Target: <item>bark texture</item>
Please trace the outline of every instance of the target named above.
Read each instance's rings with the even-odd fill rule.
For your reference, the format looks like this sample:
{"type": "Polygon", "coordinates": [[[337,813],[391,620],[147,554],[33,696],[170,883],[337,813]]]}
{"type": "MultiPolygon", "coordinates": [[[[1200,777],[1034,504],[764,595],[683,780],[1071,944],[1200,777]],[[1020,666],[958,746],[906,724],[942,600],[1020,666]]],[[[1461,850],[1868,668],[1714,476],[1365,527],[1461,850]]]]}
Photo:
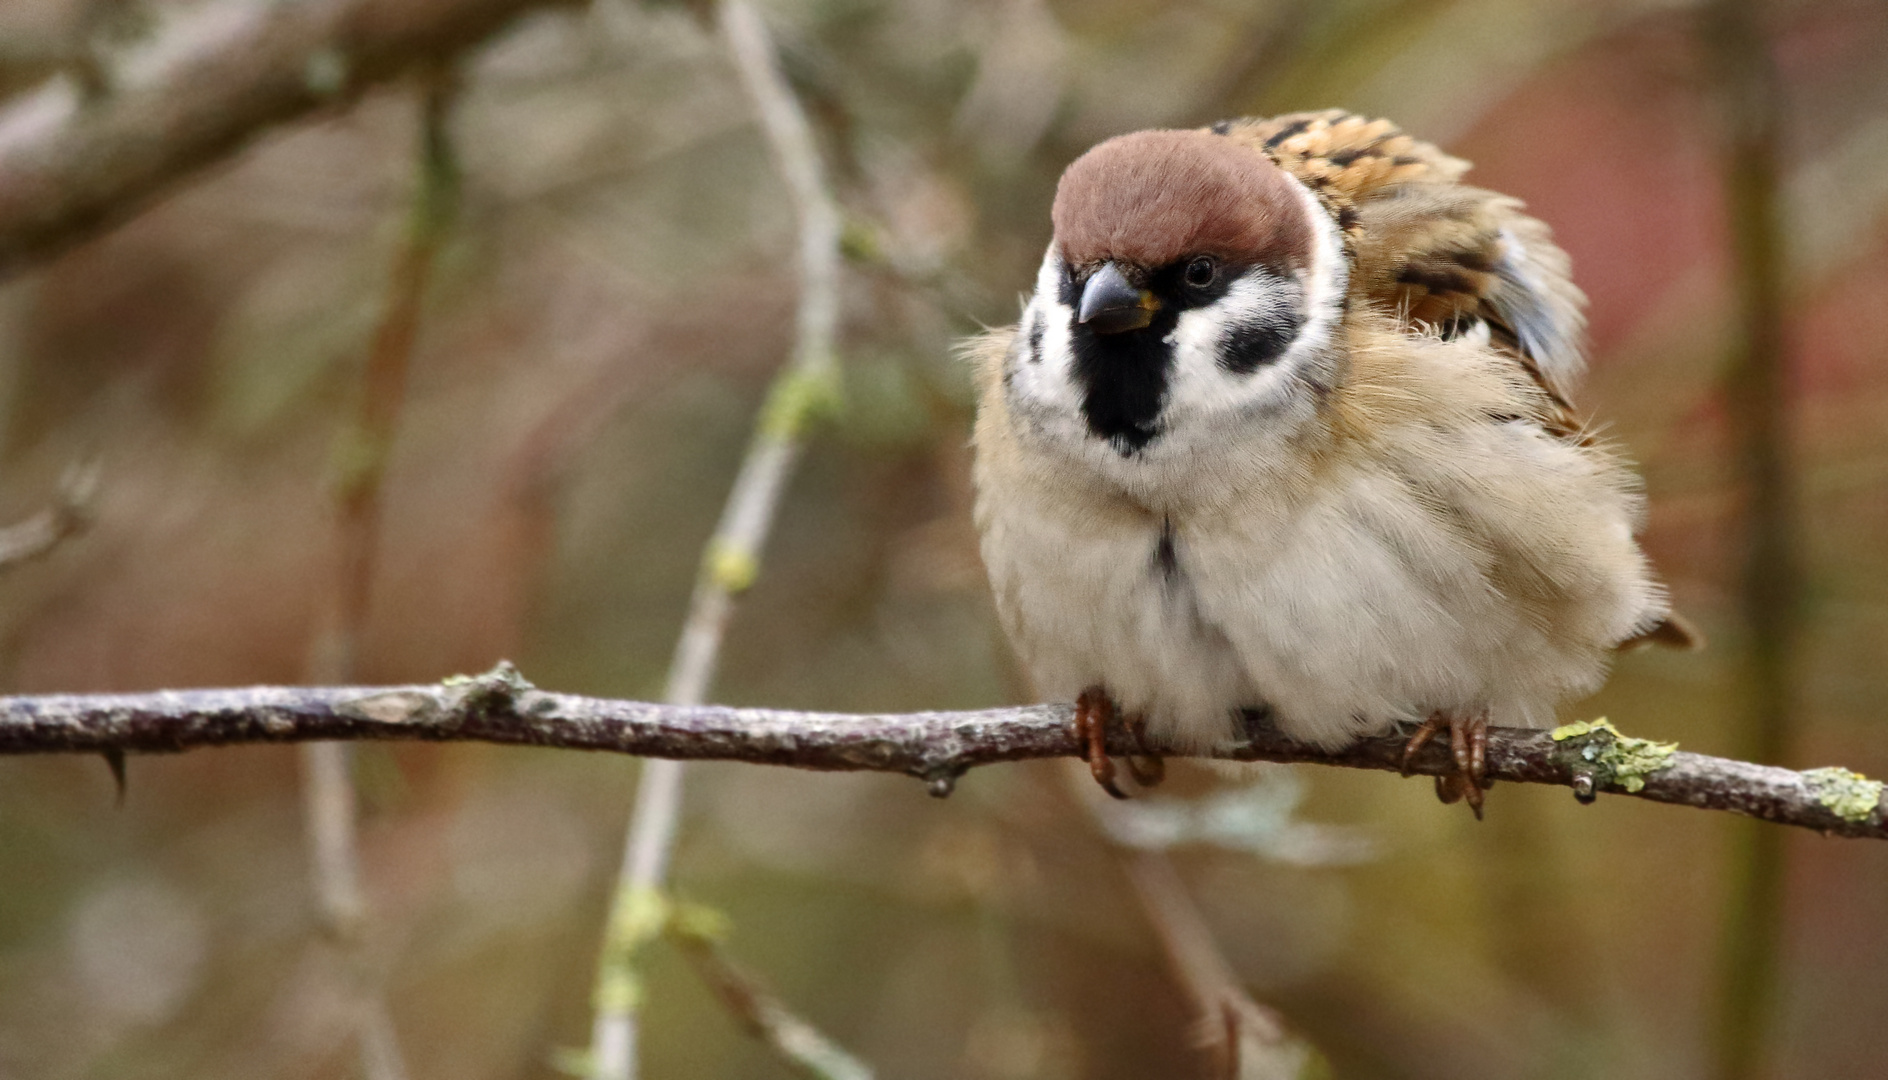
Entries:
{"type": "MultiPolygon", "coordinates": [[[[415,686],[210,689],[131,694],[0,697],[0,753],[97,752],[152,753],[251,743],[373,739],[483,742],[603,751],[677,760],[728,760],[820,770],[897,772],[920,778],[941,796],[970,768],[1009,761],[1080,756],[1069,704],[1052,704],[974,711],[891,714],[840,714],[702,705],[669,705],[552,693],[536,689],[506,663],[486,674],[415,686]]],[[[1558,785],[1741,814],[1840,836],[1888,838],[1888,821],[1876,786],[1872,811],[1837,813],[1827,787],[1809,773],[1679,751],[1664,766],[1636,777],[1642,788],[1585,760],[1580,739],[1557,742],[1547,732],[1496,728],[1490,732],[1486,774],[1497,781],[1558,785]]],[[[1245,744],[1219,757],[1398,771],[1405,737],[1395,734],[1368,738],[1335,753],[1295,742],[1253,717],[1245,744]]],[[[1411,773],[1434,776],[1451,770],[1447,748],[1432,742],[1413,759],[1411,773]]],[[[1125,756],[1133,747],[1122,737],[1111,739],[1111,751],[1125,756]]]]}

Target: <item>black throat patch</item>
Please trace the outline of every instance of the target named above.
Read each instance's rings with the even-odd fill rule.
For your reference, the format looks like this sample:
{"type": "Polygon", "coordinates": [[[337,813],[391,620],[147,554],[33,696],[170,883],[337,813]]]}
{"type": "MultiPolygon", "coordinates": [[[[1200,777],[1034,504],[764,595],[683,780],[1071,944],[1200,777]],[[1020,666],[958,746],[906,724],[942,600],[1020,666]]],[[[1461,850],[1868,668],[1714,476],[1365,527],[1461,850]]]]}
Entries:
{"type": "MultiPolygon", "coordinates": [[[[1184,311],[1204,307],[1225,297],[1236,280],[1249,274],[1270,274],[1264,268],[1224,267],[1211,281],[1195,285],[1185,281],[1187,260],[1152,271],[1146,287],[1162,302],[1147,327],[1106,335],[1078,322],[1070,323],[1074,377],[1083,392],[1082,411],[1091,432],[1124,457],[1132,457],[1162,434],[1159,420],[1173,371],[1174,347],[1168,340],[1184,311]]],[[[1220,344],[1219,366],[1236,375],[1249,375],[1282,357],[1301,331],[1306,319],[1301,298],[1294,294],[1277,296],[1278,302],[1231,326],[1220,344]]],[[[1065,269],[1059,290],[1060,302],[1071,311],[1079,309],[1083,283],[1065,269]]],[[[1031,360],[1040,356],[1041,319],[1030,330],[1031,360]]]]}
{"type": "Polygon", "coordinates": [[[1083,389],[1082,410],[1092,433],[1108,441],[1118,453],[1130,457],[1160,435],[1158,421],[1172,368],[1173,346],[1163,339],[1173,330],[1178,314],[1168,311],[1159,314],[1147,328],[1114,334],[1099,334],[1077,324],[1073,329],[1074,372],[1083,389]]]}
{"type": "MultiPolygon", "coordinates": [[[[1098,333],[1079,322],[1071,323],[1073,373],[1083,392],[1082,411],[1091,432],[1125,457],[1134,455],[1160,435],[1158,421],[1172,368],[1173,346],[1165,340],[1177,323],[1179,311],[1165,305],[1145,328],[1110,334],[1098,333]]],[[[1080,285],[1068,276],[1064,278],[1062,302],[1072,309],[1080,307],[1080,285]]]]}

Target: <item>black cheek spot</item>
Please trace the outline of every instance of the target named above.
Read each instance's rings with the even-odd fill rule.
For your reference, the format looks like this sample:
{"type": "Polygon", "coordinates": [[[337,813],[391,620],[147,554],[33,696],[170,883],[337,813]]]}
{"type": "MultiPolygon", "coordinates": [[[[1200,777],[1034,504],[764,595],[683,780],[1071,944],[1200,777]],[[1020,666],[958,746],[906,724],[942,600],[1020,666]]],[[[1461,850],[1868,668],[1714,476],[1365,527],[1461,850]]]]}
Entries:
{"type": "Polygon", "coordinates": [[[1221,120],[1211,125],[1209,129],[1213,134],[1223,136],[1229,134],[1232,128],[1233,121],[1229,120],[1221,120]]]}
{"type": "Polygon", "coordinates": [[[1045,320],[1044,316],[1038,311],[1032,317],[1031,324],[1027,337],[1026,363],[1034,364],[1040,363],[1042,358],[1042,344],[1045,320]]]}
{"type": "Polygon", "coordinates": [[[1300,311],[1292,309],[1269,313],[1261,320],[1233,325],[1227,333],[1220,359],[1221,366],[1234,374],[1248,375],[1283,355],[1302,329],[1304,317],[1300,311]]]}

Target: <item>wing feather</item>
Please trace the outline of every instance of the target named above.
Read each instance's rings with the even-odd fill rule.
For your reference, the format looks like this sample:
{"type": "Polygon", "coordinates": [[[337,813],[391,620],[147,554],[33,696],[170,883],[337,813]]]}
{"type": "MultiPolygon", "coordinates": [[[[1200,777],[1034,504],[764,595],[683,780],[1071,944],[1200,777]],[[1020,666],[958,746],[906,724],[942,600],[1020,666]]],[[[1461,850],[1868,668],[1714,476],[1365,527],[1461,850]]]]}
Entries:
{"type": "MultiPolygon", "coordinates": [[[[1318,195],[1345,233],[1352,261],[1351,299],[1393,312],[1407,333],[1486,333],[1489,346],[1517,362],[1542,391],[1534,420],[1551,433],[1590,445],[1592,437],[1570,401],[1584,366],[1585,295],[1572,283],[1570,261],[1545,224],[1526,214],[1520,201],[1460,183],[1470,164],[1406,134],[1389,121],[1329,110],[1216,124],[1211,130],[1261,149],[1318,195]]],[[[1648,625],[1618,648],[1652,644],[1683,648],[1701,647],[1703,636],[1675,611],[1650,612],[1648,625]]]]}
{"type": "Polygon", "coordinates": [[[1406,134],[1388,121],[1332,110],[1218,123],[1212,130],[1261,149],[1320,196],[1347,234],[1353,262],[1351,298],[1393,312],[1410,332],[1452,335],[1486,327],[1491,345],[1514,358],[1545,393],[1538,421],[1556,434],[1585,438],[1585,430],[1572,405],[1572,392],[1584,368],[1584,296],[1571,281],[1569,260],[1543,223],[1525,214],[1520,201],[1459,183],[1469,164],[1406,134]]]}

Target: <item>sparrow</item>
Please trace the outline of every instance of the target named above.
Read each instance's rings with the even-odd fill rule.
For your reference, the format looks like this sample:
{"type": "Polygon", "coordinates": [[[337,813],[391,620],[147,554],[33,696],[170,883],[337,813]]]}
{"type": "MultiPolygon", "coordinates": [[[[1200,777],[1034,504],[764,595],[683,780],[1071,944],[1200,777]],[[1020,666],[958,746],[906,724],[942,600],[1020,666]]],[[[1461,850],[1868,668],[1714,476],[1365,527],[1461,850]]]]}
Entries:
{"type": "MultiPolygon", "coordinates": [[[[1634,536],[1645,510],[1639,478],[1571,405],[1583,366],[1584,295],[1571,283],[1569,259],[1517,200],[1460,182],[1469,165],[1379,119],[1327,111],[1122,135],[1099,144],[1066,167],[1051,206],[1053,235],[1017,325],[985,332],[965,346],[976,370],[975,518],[1000,621],[1038,692],[1076,702],[1076,726],[1097,782],[1120,797],[1104,736],[1118,715],[1135,738],[1191,754],[1238,744],[1245,713],[1262,713],[1286,735],[1330,750],[1413,723],[1404,758],[1446,732],[1455,771],[1436,782],[1445,803],[1465,799],[1481,817],[1488,726],[1546,727],[1560,702],[1597,689],[1616,650],[1640,643],[1693,644],[1634,536]]],[[[1127,759],[1141,783],[1159,780],[1159,760],[1127,759]]]]}

